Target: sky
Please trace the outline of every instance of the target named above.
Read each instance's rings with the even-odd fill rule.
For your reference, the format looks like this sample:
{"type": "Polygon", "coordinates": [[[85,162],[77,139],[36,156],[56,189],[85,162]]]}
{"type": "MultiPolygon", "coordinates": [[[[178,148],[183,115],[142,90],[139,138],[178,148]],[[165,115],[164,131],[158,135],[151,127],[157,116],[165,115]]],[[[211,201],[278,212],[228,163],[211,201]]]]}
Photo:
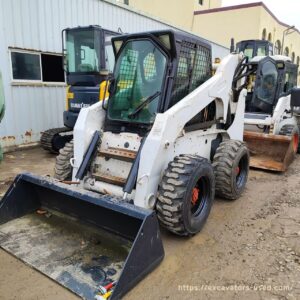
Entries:
{"type": "MultiPolygon", "coordinates": [[[[295,25],[300,31],[300,1],[298,0],[261,0],[275,15],[279,20],[289,25],[295,25]]],[[[256,2],[260,2],[260,0],[222,0],[223,6],[226,6],[242,4],[256,2]]]]}

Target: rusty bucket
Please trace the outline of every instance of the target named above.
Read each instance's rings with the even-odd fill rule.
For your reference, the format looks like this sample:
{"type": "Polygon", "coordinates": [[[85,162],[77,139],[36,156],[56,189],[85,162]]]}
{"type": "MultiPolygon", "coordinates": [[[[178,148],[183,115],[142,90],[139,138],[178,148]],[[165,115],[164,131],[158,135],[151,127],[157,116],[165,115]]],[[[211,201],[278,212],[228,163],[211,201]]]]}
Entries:
{"type": "Polygon", "coordinates": [[[294,137],[290,136],[276,135],[260,133],[256,132],[246,131],[244,133],[244,140],[247,144],[248,148],[250,152],[250,167],[267,170],[283,172],[287,170],[288,166],[291,164],[295,157],[297,151],[295,145],[294,137]]]}

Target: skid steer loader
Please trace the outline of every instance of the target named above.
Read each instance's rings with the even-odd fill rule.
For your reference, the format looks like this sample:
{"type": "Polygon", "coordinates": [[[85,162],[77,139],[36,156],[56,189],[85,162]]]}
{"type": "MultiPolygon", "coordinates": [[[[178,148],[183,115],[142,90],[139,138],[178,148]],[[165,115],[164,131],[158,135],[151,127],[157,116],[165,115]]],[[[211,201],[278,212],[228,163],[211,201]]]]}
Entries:
{"type": "MultiPolygon", "coordinates": [[[[113,72],[114,62],[114,57],[110,38],[120,34],[95,25],[90,26],[67,28],[62,31],[62,39],[64,63],[63,65],[66,76],[66,81],[68,85],[66,93],[66,108],[63,114],[64,127],[58,128],[52,128],[43,132],[40,140],[42,148],[56,154],[67,144],[72,148],[73,130],[81,108],[89,106],[105,98],[105,91],[101,93],[102,84],[105,90],[106,82],[109,73],[113,72]]],[[[58,166],[57,174],[61,178],[64,174],[63,166],[58,166]]],[[[65,157],[62,155],[59,160],[64,161],[65,157]]]]}
{"type": "Polygon", "coordinates": [[[251,156],[250,165],[252,167],[274,171],[286,171],[288,167],[293,160],[296,153],[300,151],[299,140],[300,110],[299,95],[299,91],[295,88],[297,84],[297,72],[298,66],[292,63],[289,57],[281,56],[269,56],[271,57],[258,56],[249,61],[247,65],[248,71],[248,91],[246,99],[245,129],[244,138],[249,148],[251,156]]]}
{"type": "Polygon", "coordinates": [[[125,35],[112,39],[116,60],[114,79],[110,81],[110,99],[81,110],[74,131],[73,179],[68,182],[60,182],[55,179],[28,174],[19,175],[4,197],[0,205],[0,246],[85,299],[93,299],[100,285],[113,284],[111,299],[119,299],[140,280],[160,263],[164,256],[164,252],[159,229],[159,224],[178,235],[192,236],[201,230],[210,212],[215,195],[231,200],[237,199],[243,191],[247,181],[249,166],[249,153],[243,141],[243,128],[246,90],[242,88],[245,82],[235,77],[235,73],[241,67],[242,55],[232,54],[225,57],[212,78],[211,47],[201,39],[192,35],[167,30],[125,35]]]}

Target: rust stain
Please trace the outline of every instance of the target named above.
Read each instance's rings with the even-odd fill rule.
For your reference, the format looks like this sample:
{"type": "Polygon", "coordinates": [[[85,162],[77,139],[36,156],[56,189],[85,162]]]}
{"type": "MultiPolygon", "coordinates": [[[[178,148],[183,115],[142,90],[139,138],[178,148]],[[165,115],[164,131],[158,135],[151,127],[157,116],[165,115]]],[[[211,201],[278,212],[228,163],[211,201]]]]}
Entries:
{"type": "Polygon", "coordinates": [[[32,136],[32,131],[26,131],[25,134],[25,136],[30,137],[32,136]]]}
{"type": "Polygon", "coordinates": [[[15,140],[15,136],[6,136],[2,137],[3,142],[4,141],[9,140],[15,140]]]}

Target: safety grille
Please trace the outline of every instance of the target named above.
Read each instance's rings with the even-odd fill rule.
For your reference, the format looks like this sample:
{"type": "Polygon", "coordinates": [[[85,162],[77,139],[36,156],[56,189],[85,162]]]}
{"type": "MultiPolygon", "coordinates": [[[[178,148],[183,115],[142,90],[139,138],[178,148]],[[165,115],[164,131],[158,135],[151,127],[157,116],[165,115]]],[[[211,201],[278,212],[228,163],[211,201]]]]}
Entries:
{"type": "Polygon", "coordinates": [[[172,94],[171,105],[172,106],[182,99],[203,83],[210,78],[212,73],[211,64],[211,58],[210,49],[204,47],[187,41],[183,41],[181,45],[181,49],[180,51],[176,77],[174,83],[172,94]]]}

